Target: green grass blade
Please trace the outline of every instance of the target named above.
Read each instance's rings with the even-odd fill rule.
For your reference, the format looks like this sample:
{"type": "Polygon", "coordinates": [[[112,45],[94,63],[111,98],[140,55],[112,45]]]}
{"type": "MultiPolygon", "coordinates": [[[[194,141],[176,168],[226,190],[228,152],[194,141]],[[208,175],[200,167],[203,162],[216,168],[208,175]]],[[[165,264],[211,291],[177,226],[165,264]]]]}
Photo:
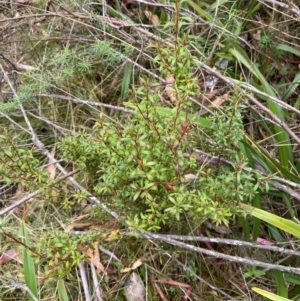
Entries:
{"type": "Polygon", "coordinates": [[[210,22],[212,22],[219,26],[221,26],[223,25],[218,22],[215,22],[214,18],[208,13],[199,6],[192,0],[186,0],[187,3],[197,12],[199,16],[206,20],[210,22]]]}
{"type": "Polygon", "coordinates": [[[256,287],[253,287],[252,290],[257,293],[271,300],[276,301],[291,301],[291,300],[277,295],[264,290],[256,287]]]}
{"type": "Polygon", "coordinates": [[[299,276],[288,273],[285,273],[285,278],[287,282],[300,286],[300,278],[299,276]]]}
{"type": "MultiPolygon", "coordinates": [[[[24,247],[22,252],[23,266],[25,280],[26,286],[30,289],[34,296],[38,297],[38,290],[37,286],[36,277],[35,267],[33,259],[30,254],[29,250],[24,247]]],[[[25,223],[23,221],[20,229],[20,233],[22,238],[23,243],[28,246],[30,246],[30,243],[25,223]]],[[[29,298],[30,301],[34,301],[34,300],[30,295],[29,298]]]]}
{"type": "Polygon", "coordinates": [[[254,141],[249,137],[245,136],[248,140],[247,142],[246,139],[245,139],[241,142],[245,145],[243,146],[248,149],[246,154],[244,154],[249,156],[250,153],[252,153],[253,158],[266,170],[272,173],[278,172],[281,176],[294,182],[299,183],[300,183],[300,178],[292,173],[286,168],[282,166],[282,164],[275,160],[270,156],[254,141]],[[249,140],[250,143],[248,143],[249,140]]]}
{"type": "Polygon", "coordinates": [[[239,219],[239,220],[241,223],[243,230],[243,232],[244,240],[249,241],[250,241],[250,226],[248,221],[245,217],[241,216],[239,219]]]}
{"type": "Polygon", "coordinates": [[[275,49],[278,50],[280,50],[294,54],[298,56],[300,56],[300,51],[296,49],[293,47],[289,46],[285,44],[279,44],[277,45],[276,45],[275,49]]]}
{"type": "Polygon", "coordinates": [[[267,227],[268,227],[268,230],[272,238],[278,243],[282,243],[286,240],[285,239],[283,236],[284,232],[275,227],[269,224],[267,227]]]}
{"type": "MultiPolygon", "coordinates": [[[[234,41],[230,41],[232,48],[229,49],[229,51],[234,57],[251,71],[255,77],[259,80],[263,87],[263,91],[272,96],[276,97],[272,87],[270,86],[268,82],[255,64],[252,63],[247,54],[241,46],[234,41]]],[[[290,163],[294,163],[292,149],[289,135],[279,126],[274,126],[274,131],[276,135],[275,137],[278,145],[280,157],[281,164],[286,167],[290,167],[290,163]]],[[[285,111],[283,108],[271,101],[268,101],[268,105],[271,111],[283,121],[285,120],[285,111]]]]}
{"type": "Polygon", "coordinates": [[[283,102],[284,101],[287,101],[290,97],[296,90],[298,87],[300,83],[300,71],[295,77],[293,81],[289,85],[289,87],[285,93],[282,97],[283,102]]]}
{"type": "Polygon", "coordinates": [[[133,64],[130,62],[126,62],[125,64],[123,76],[121,88],[121,100],[122,100],[126,99],[131,82],[132,71],[133,69],[133,64]]]}
{"type": "Polygon", "coordinates": [[[243,204],[242,206],[247,210],[249,210],[251,215],[258,218],[263,221],[276,227],[288,233],[293,235],[298,238],[300,238],[300,225],[292,221],[276,215],[260,209],[252,207],[253,206],[243,204]]]}
{"type": "Polygon", "coordinates": [[[285,202],[286,205],[288,210],[289,210],[290,215],[291,219],[294,219],[295,217],[295,211],[294,211],[290,197],[285,193],[282,192],[282,197],[285,202]]]}
{"type": "Polygon", "coordinates": [[[57,288],[58,292],[58,296],[60,301],[69,301],[69,300],[65,286],[65,283],[63,279],[59,279],[58,282],[57,288]]]}
{"type": "MultiPolygon", "coordinates": [[[[253,226],[252,237],[253,241],[256,241],[258,237],[260,228],[260,219],[253,217],[253,226]]],[[[253,200],[253,206],[256,208],[261,208],[261,200],[260,195],[256,194],[253,200]]]]}
{"type": "Polygon", "coordinates": [[[277,285],[277,295],[282,297],[287,298],[288,297],[288,293],[287,286],[285,282],[285,280],[283,276],[283,272],[275,270],[271,270],[269,273],[274,277],[275,277],[277,285]]]}

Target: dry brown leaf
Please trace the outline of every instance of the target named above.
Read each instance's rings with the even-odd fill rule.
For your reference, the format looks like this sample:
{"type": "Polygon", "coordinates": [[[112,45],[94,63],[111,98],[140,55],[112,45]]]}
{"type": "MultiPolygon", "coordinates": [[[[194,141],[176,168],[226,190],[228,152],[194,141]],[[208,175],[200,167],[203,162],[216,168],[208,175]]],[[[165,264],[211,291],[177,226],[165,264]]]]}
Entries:
{"type": "Polygon", "coordinates": [[[232,232],[230,228],[224,225],[219,225],[217,226],[213,224],[210,220],[207,220],[203,222],[203,225],[207,228],[216,232],[220,234],[230,234],[232,232]]]}
{"type": "Polygon", "coordinates": [[[0,257],[0,264],[5,264],[14,259],[20,262],[20,254],[18,250],[14,249],[7,249],[0,257]]]}
{"type": "Polygon", "coordinates": [[[163,279],[156,281],[164,284],[167,284],[177,286],[179,287],[190,288],[191,286],[187,284],[181,282],[175,281],[171,279],[167,280],[169,279],[163,279]]]}
{"type": "Polygon", "coordinates": [[[257,30],[256,32],[252,32],[252,35],[253,39],[257,40],[258,42],[261,38],[261,30],[257,30]]]}
{"type": "Polygon", "coordinates": [[[65,227],[65,231],[68,232],[72,231],[74,229],[78,230],[79,229],[83,229],[90,228],[93,224],[94,222],[93,221],[89,222],[78,222],[80,221],[76,222],[70,224],[65,227]]]}
{"type": "Polygon", "coordinates": [[[87,248],[80,244],[78,245],[78,249],[85,254],[89,261],[97,268],[97,272],[100,273],[104,273],[102,274],[107,275],[107,273],[104,267],[100,261],[100,254],[98,246],[98,244],[100,243],[97,242],[93,243],[93,248],[87,247],[89,248],[87,248]]]}
{"type": "Polygon", "coordinates": [[[159,25],[160,21],[159,17],[158,16],[154,14],[150,11],[145,10],[144,13],[147,18],[152,24],[156,26],[159,25]]]}
{"type": "Polygon", "coordinates": [[[160,297],[161,301],[169,301],[169,299],[165,296],[163,292],[156,281],[153,275],[151,273],[150,275],[150,279],[153,286],[154,286],[160,297]]]}
{"type": "MultiPolygon", "coordinates": [[[[50,175],[50,179],[54,179],[56,174],[56,168],[55,164],[54,164],[52,159],[49,159],[49,163],[47,167],[47,170],[50,175]]],[[[52,149],[50,154],[54,157],[55,156],[55,152],[56,148],[54,145],[53,149],[52,149]]]]}
{"type": "Polygon", "coordinates": [[[220,90],[216,89],[208,93],[205,93],[205,99],[211,100],[219,91],[220,90]]]}
{"type": "Polygon", "coordinates": [[[173,85],[175,82],[175,80],[173,76],[172,75],[170,76],[166,79],[166,85],[165,90],[170,100],[175,103],[177,100],[176,96],[175,95],[173,85]]]}
{"type": "Polygon", "coordinates": [[[218,108],[221,107],[221,106],[225,101],[229,99],[229,97],[230,97],[228,93],[225,94],[219,97],[215,97],[217,98],[212,102],[211,103],[209,106],[210,107],[218,108]]]}
{"type": "MultiPolygon", "coordinates": [[[[157,281],[155,281],[153,276],[152,276],[153,277],[152,279],[150,278],[153,284],[155,284],[155,282],[164,283],[162,284],[167,284],[184,288],[185,294],[183,300],[190,300],[189,295],[190,297],[191,291],[191,286],[187,284],[181,282],[175,281],[171,279],[161,279],[157,281]]],[[[157,286],[156,287],[157,289],[157,286]]]]}
{"type": "Polygon", "coordinates": [[[142,260],[140,259],[138,259],[132,266],[132,267],[125,268],[121,270],[121,273],[126,273],[128,272],[136,269],[143,264],[142,260]]]}

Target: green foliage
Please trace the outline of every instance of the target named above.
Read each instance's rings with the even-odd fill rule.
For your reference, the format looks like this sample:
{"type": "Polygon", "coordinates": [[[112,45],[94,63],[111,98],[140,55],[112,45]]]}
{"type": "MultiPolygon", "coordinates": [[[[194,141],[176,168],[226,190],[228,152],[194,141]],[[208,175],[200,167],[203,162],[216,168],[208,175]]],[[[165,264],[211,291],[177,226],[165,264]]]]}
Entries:
{"type": "MultiPolygon", "coordinates": [[[[297,39],[298,21],[293,8],[280,10],[258,1],[203,1],[195,0],[162,1],[160,6],[149,6],[142,2],[136,3],[74,0],[70,2],[50,3],[47,19],[37,17],[47,4],[35,3],[25,8],[29,15],[18,6],[21,17],[10,15],[16,4],[12,3],[3,24],[3,50],[7,58],[2,63],[18,96],[2,102],[0,112],[11,115],[2,124],[12,138],[0,137],[0,182],[6,184],[19,183],[25,193],[39,188],[42,194],[37,208],[35,201],[6,215],[5,227],[18,227],[21,214],[33,231],[30,241],[42,256],[38,260],[39,278],[43,279],[44,274],[55,279],[39,283],[38,292],[41,299],[56,298],[47,294],[47,286],[53,295],[55,285],[60,300],[66,300],[73,295],[74,282],[63,282],[63,277],[73,277],[73,269],[84,256],[77,246],[100,240],[101,230],[95,236],[83,237],[61,232],[61,225],[78,213],[87,214],[90,222],[99,220],[111,230],[109,216],[99,208],[86,211],[87,194],[61,181],[51,181],[43,166],[48,161],[33,149],[19,106],[21,102],[33,129],[48,149],[71,130],[77,132],[61,141],[61,150],[54,155],[68,170],[72,162],[82,169],[75,177],[88,192],[98,197],[101,202],[118,213],[132,229],[155,230],[162,228],[163,232],[180,234],[199,230],[199,225],[208,218],[217,224],[228,223],[236,215],[243,215],[244,238],[255,241],[258,236],[272,237],[278,242],[285,242],[289,233],[299,238],[299,226],[288,219],[287,212],[292,220],[298,216],[292,197],[273,188],[277,176],[294,183],[299,183],[299,166],[298,149],[289,132],[274,123],[274,114],[296,133],[297,127],[297,114],[272,102],[267,95],[275,97],[299,109],[299,77],[297,39]],[[230,78],[250,85],[268,94],[263,96],[251,89],[254,97],[262,105],[254,106],[244,100],[248,97],[238,84],[234,90],[228,85],[230,78]],[[214,67],[227,78],[223,81],[221,77],[213,92],[207,89],[208,69],[204,64],[214,67]],[[103,103],[121,106],[123,100],[135,112],[131,115],[120,115],[117,110],[100,109],[103,103]],[[34,71],[16,71],[15,62],[39,67],[34,71]],[[264,171],[265,177],[248,173],[250,166],[256,169],[259,165],[264,171]],[[225,67],[215,65],[221,57],[228,60],[225,67]],[[89,103],[75,103],[74,99],[90,99],[89,103]],[[48,230],[42,237],[37,229],[41,227],[48,230]],[[252,200],[255,208],[241,205],[252,200]],[[222,158],[230,160],[231,165],[222,165],[222,158]],[[225,102],[220,104],[216,101],[222,94],[225,102]],[[139,79],[142,74],[149,74],[153,77],[139,79]],[[206,152],[202,159],[196,149],[206,152]],[[206,108],[199,113],[199,102],[206,108]],[[243,213],[252,211],[252,219],[243,213]],[[266,114],[267,104],[273,115],[266,114]],[[50,129],[42,132],[41,127],[50,129]],[[160,24],[155,19],[160,16],[160,24]]],[[[177,281],[191,285],[193,292],[206,299],[217,298],[221,296],[206,296],[205,286],[189,281],[200,274],[217,287],[222,287],[220,265],[206,273],[206,258],[165,247],[174,259],[188,262],[185,271],[179,269],[171,259],[165,267],[162,251],[150,250],[154,268],[168,277],[169,271],[177,281]]],[[[135,238],[125,239],[114,250],[115,254],[125,254],[115,266],[120,269],[125,267],[141,253],[140,241],[135,238]],[[138,252],[131,242],[139,246],[138,252]]],[[[293,298],[299,294],[299,279],[277,272],[275,285],[279,296],[293,298]],[[288,289],[295,291],[288,295],[288,289]]],[[[22,247],[26,283],[36,291],[35,285],[27,281],[37,277],[31,257],[33,252],[22,247]]],[[[100,284],[109,287],[109,300],[120,289],[121,281],[111,274],[100,284]]],[[[253,268],[243,273],[245,278],[271,277],[258,269],[253,268]]],[[[166,288],[166,298],[173,299],[180,298],[176,287],[166,288]]],[[[3,235],[1,239],[2,252],[16,246],[3,235]]],[[[1,266],[7,275],[16,276],[9,266],[20,267],[11,262],[1,266]]],[[[116,225],[109,238],[119,238],[121,223],[116,225]]],[[[235,254],[238,247],[222,247],[222,251],[235,254]]],[[[241,236],[240,227],[232,227],[233,236],[241,236]]],[[[3,93],[13,95],[4,80],[3,93]]],[[[248,248],[242,254],[256,257],[248,248]]],[[[149,284],[149,298],[156,299],[149,284]]],[[[16,299],[16,296],[3,297],[1,290],[2,299],[16,299]]],[[[0,205],[4,207],[8,204],[5,199],[0,205]]],[[[285,265],[296,262],[284,260],[285,265]]],[[[276,258],[267,256],[268,261],[276,258]]]]}
{"type": "Polygon", "coordinates": [[[42,188],[46,190],[48,186],[49,182],[49,176],[44,172],[40,168],[40,163],[39,159],[35,157],[33,152],[25,148],[18,148],[10,138],[5,135],[0,136],[0,141],[1,145],[10,145],[5,148],[0,148],[0,180],[4,181],[6,184],[10,184],[16,182],[20,183],[24,189],[35,189],[42,188]]]}
{"type": "Polygon", "coordinates": [[[39,242],[35,244],[36,251],[44,255],[41,257],[36,257],[36,263],[45,268],[45,275],[52,277],[72,277],[71,273],[73,268],[77,266],[85,258],[85,254],[79,250],[78,244],[87,245],[94,239],[93,235],[72,235],[72,234],[60,231],[45,231],[43,235],[39,242]]]}
{"type": "Polygon", "coordinates": [[[12,101],[11,101],[1,104],[0,113],[7,113],[18,108],[19,107],[19,103],[18,100],[14,100],[12,101]]]}
{"type": "Polygon", "coordinates": [[[254,276],[263,276],[267,273],[266,272],[254,266],[250,266],[252,267],[247,272],[243,274],[243,276],[246,280],[246,278],[250,278],[254,276]]]}
{"type": "MultiPolygon", "coordinates": [[[[244,97],[238,92],[238,88],[233,94],[223,106],[221,111],[217,111],[209,118],[212,122],[213,126],[210,135],[214,142],[214,153],[221,154],[224,152],[224,147],[233,147],[233,143],[237,143],[243,140],[244,136],[244,127],[242,119],[243,111],[247,105],[240,100],[244,97]]],[[[230,158],[234,157],[238,150],[234,150],[226,154],[230,158]]]]}
{"type": "MultiPolygon", "coordinates": [[[[174,56],[170,56],[170,49],[162,49],[158,46],[159,54],[154,61],[159,64],[162,73],[166,76],[171,75],[174,79],[172,86],[173,97],[177,100],[175,105],[168,116],[161,115],[157,109],[160,98],[159,93],[154,93],[158,83],[154,82],[147,78],[141,79],[142,86],[134,90],[133,99],[129,101],[129,105],[135,108],[135,113],[126,119],[123,123],[107,121],[104,116],[100,116],[94,127],[93,136],[85,132],[80,132],[63,140],[61,144],[61,149],[67,160],[73,161],[88,174],[94,185],[94,190],[96,194],[101,196],[101,200],[125,215],[127,223],[134,228],[153,230],[158,230],[163,225],[172,225],[175,221],[179,221],[184,213],[193,218],[198,224],[209,218],[217,224],[223,223],[228,224],[229,220],[237,213],[242,212],[237,205],[239,201],[245,201],[254,196],[256,186],[253,178],[243,172],[244,162],[237,155],[237,162],[233,169],[229,167],[202,171],[193,156],[186,158],[185,153],[191,153],[197,139],[196,132],[187,118],[187,112],[192,106],[188,99],[191,95],[195,96],[199,91],[196,80],[191,73],[191,57],[184,47],[176,47],[174,56]],[[189,172],[197,173],[201,176],[188,186],[184,176],[189,172]],[[179,114],[185,110],[186,114],[179,114]]],[[[240,104],[233,98],[224,112],[215,116],[215,128],[207,131],[215,142],[215,149],[229,147],[243,138],[240,104]]]]}

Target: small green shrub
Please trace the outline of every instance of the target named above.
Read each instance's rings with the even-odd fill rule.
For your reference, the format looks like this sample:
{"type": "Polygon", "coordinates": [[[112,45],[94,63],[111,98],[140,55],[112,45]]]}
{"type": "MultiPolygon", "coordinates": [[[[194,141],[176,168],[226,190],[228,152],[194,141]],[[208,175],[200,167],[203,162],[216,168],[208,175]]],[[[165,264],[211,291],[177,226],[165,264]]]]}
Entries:
{"type": "Polygon", "coordinates": [[[61,149],[65,158],[78,164],[80,168],[88,174],[95,193],[100,196],[101,201],[107,203],[124,216],[129,226],[145,230],[158,230],[163,225],[170,226],[181,219],[183,212],[198,224],[209,218],[217,224],[227,223],[236,213],[242,212],[238,205],[238,201],[243,201],[253,197],[255,190],[255,180],[243,172],[244,160],[232,145],[243,138],[243,126],[241,118],[242,106],[234,95],[224,111],[215,115],[214,127],[199,137],[198,128],[188,120],[188,112],[194,109],[189,99],[190,95],[196,96],[199,90],[196,80],[192,73],[191,56],[184,46],[175,48],[174,56],[170,56],[171,50],[158,48],[159,55],[155,60],[164,76],[174,77],[171,92],[176,101],[168,116],[159,113],[161,94],[157,89],[160,84],[145,77],[141,81],[141,86],[133,90],[133,97],[127,104],[136,111],[123,122],[107,120],[104,116],[100,116],[94,127],[93,133],[79,132],[64,139],[61,143],[61,149]],[[220,147],[223,153],[226,147],[230,148],[230,157],[237,160],[233,167],[203,168],[197,163],[193,155],[185,156],[207,135],[215,141],[212,147],[218,155],[220,147]],[[188,173],[198,174],[197,179],[190,183],[186,182],[184,175],[188,173]]]}
{"type": "Polygon", "coordinates": [[[48,262],[45,266],[45,275],[51,277],[57,276],[62,277],[72,277],[71,273],[73,268],[77,266],[86,256],[86,255],[79,250],[78,245],[80,244],[85,245],[89,245],[90,241],[94,239],[93,234],[87,235],[77,235],[75,236],[69,233],[64,232],[60,231],[45,231],[39,242],[37,242],[35,247],[37,251],[44,255],[41,257],[36,257],[36,261],[39,265],[43,265],[44,261],[48,262]]]}

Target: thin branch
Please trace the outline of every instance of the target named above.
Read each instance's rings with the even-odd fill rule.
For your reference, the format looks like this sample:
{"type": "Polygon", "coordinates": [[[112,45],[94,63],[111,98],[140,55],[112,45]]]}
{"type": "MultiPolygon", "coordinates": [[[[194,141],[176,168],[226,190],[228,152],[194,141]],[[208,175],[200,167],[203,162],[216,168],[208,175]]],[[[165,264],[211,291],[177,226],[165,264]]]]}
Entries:
{"type": "Polygon", "coordinates": [[[196,279],[198,279],[200,283],[202,283],[212,289],[212,290],[217,292],[224,296],[228,299],[233,301],[237,301],[238,300],[234,298],[229,295],[219,288],[213,285],[198,275],[189,267],[181,262],[174,256],[172,256],[172,255],[157,244],[154,241],[153,243],[157,249],[162,252],[172,260],[175,262],[185,270],[189,275],[193,275],[196,279]]]}
{"type": "Polygon", "coordinates": [[[122,111],[126,113],[134,113],[134,111],[130,109],[125,108],[120,106],[111,105],[99,102],[92,101],[88,100],[85,100],[73,97],[56,94],[38,94],[33,96],[44,97],[53,98],[71,101],[71,102],[76,103],[93,106],[96,107],[102,107],[117,110],[122,111]]]}
{"type": "Polygon", "coordinates": [[[288,110],[296,113],[300,116],[300,111],[296,108],[288,104],[281,100],[266,93],[261,91],[250,84],[248,83],[233,79],[224,75],[219,71],[210,67],[207,65],[199,61],[197,61],[207,72],[216,77],[217,77],[226,83],[231,86],[237,85],[256,94],[260,95],[288,110]]]}
{"type": "Polygon", "coordinates": [[[20,289],[27,292],[34,301],[39,301],[39,300],[28,287],[27,285],[11,279],[3,276],[0,276],[0,278],[4,279],[10,282],[10,285],[6,285],[0,286],[0,288],[10,288],[12,287],[16,289],[20,289]]]}
{"type": "Polygon", "coordinates": [[[72,133],[73,131],[62,127],[52,122],[48,119],[44,117],[35,115],[35,114],[28,112],[28,114],[35,118],[40,120],[44,122],[51,128],[57,130],[60,134],[64,134],[66,132],[72,133]]]}
{"type": "Polygon", "coordinates": [[[260,0],[258,1],[262,3],[266,2],[270,3],[274,5],[281,6],[279,7],[284,8],[291,11],[300,17],[300,9],[296,6],[297,5],[291,2],[291,1],[288,3],[289,4],[274,0],[260,0]],[[293,8],[290,7],[293,6],[293,8]]]}
{"type": "MultiPolygon", "coordinates": [[[[233,88],[237,85],[253,92],[261,95],[267,98],[281,106],[300,115],[300,111],[287,104],[280,100],[260,91],[249,84],[238,81],[225,76],[218,71],[206,65],[199,61],[196,62],[204,69],[209,73],[217,77],[226,83],[233,88]]],[[[246,96],[250,101],[256,105],[263,111],[270,116],[271,119],[276,122],[278,126],[282,127],[299,145],[300,143],[300,138],[290,129],[288,125],[277,116],[269,109],[266,107],[254,97],[250,94],[245,92],[246,96]]]]}
{"type": "Polygon", "coordinates": [[[300,251],[298,251],[287,249],[281,247],[269,245],[265,245],[251,242],[236,240],[231,239],[217,238],[201,236],[190,236],[166,234],[155,234],[157,238],[158,237],[159,237],[163,239],[171,239],[181,241],[194,241],[209,242],[221,244],[225,244],[246,247],[260,249],[268,250],[269,251],[278,252],[282,254],[286,254],[296,256],[300,256],[300,251]]]}
{"type": "Polygon", "coordinates": [[[300,274],[300,268],[288,267],[280,265],[266,263],[254,259],[238,257],[238,256],[227,255],[222,253],[202,248],[184,243],[173,239],[162,237],[159,235],[147,232],[141,235],[146,238],[151,239],[159,240],[172,245],[195,252],[222,259],[232,262],[246,264],[263,268],[270,270],[275,269],[273,270],[278,270],[291,273],[300,274]]]}
{"type": "MultiPolygon", "coordinates": [[[[218,156],[214,156],[201,150],[195,148],[195,149],[192,150],[196,153],[195,156],[196,160],[202,161],[207,158],[209,158],[209,163],[214,164],[219,164],[220,162],[232,166],[232,162],[224,158],[218,156]]],[[[277,181],[288,185],[294,188],[300,189],[300,184],[285,179],[277,176],[278,175],[274,175],[272,178],[277,181]]],[[[245,170],[250,172],[259,173],[266,177],[270,176],[270,174],[266,171],[261,169],[257,169],[249,167],[245,167],[245,170]]],[[[185,153],[187,154],[184,154],[185,157],[189,157],[192,155],[185,153]]]]}
{"type": "MultiPolygon", "coordinates": [[[[0,216],[1,216],[9,212],[15,208],[19,206],[25,202],[28,201],[33,198],[37,195],[42,192],[41,189],[39,189],[29,194],[25,197],[16,202],[15,202],[11,205],[0,211],[0,216]]],[[[78,169],[68,173],[61,177],[56,180],[51,186],[52,186],[69,177],[73,175],[79,171],[78,169]]],[[[59,161],[53,161],[52,164],[56,164],[54,163],[59,161]]]]}
{"type": "Polygon", "coordinates": [[[95,297],[97,301],[103,301],[102,295],[103,296],[102,290],[100,284],[99,280],[98,282],[98,277],[96,269],[94,265],[95,264],[90,263],[91,272],[92,276],[93,284],[93,292],[92,296],[94,300],[95,297]]]}
{"type": "Polygon", "coordinates": [[[271,185],[276,188],[286,193],[295,199],[299,201],[300,201],[300,194],[296,191],[293,189],[286,186],[275,181],[271,181],[270,184],[271,185]]]}
{"type": "MultiPolygon", "coordinates": [[[[290,186],[294,188],[300,189],[300,184],[284,179],[275,175],[270,180],[270,185],[280,190],[285,192],[297,200],[300,201],[300,194],[296,191],[285,185],[281,184],[282,183],[289,185],[290,186]]],[[[212,164],[217,165],[221,163],[232,166],[232,162],[224,158],[218,156],[214,156],[203,151],[198,149],[194,149],[192,150],[196,153],[194,154],[184,154],[185,158],[192,156],[194,156],[196,160],[203,162],[208,160],[208,163],[212,164]]],[[[248,167],[244,167],[245,171],[251,172],[254,173],[258,173],[266,177],[267,177],[271,176],[265,171],[252,168],[248,167]]]]}
{"type": "Polygon", "coordinates": [[[41,193],[41,190],[36,190],[36,191],[29,194],[25,197],[16,202],[15,202],[11,205],[0,211],[0,216],[1,216],[9,212],[15,208],[18,207],[25,202],[28,201],[33,198],[40,193],[41,193]]]}
{"type": "Polygon", "coordinates": [[[30,134],[30,131],[21,126],[20,124],[14,121],[11,117],[4,113],[0,113],[0,115],[6,118],[13,124],[14,124],[25,132],[29,134],[30,134]]]}
{"type": "Polygon", "coordinates": [[[83,261],[79,263],[79,267],[80,275],[81,282],[84,290],[85,298],[86,301],[92,301],[89,290],[89,282],[87,276],[85,265],[83,261]]]}

